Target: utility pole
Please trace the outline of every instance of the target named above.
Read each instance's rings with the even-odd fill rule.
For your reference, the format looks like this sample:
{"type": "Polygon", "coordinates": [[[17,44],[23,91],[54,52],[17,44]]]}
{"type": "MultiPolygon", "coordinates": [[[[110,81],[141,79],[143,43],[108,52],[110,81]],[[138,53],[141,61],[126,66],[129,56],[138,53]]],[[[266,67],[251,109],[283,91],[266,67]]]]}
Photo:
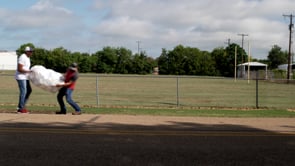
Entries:
{"type": "Polygon", "coordinates": [[[224,43],[228,45],[229,47],[230,45],[230,39],[230,38],[226,40],[228,41],[224,43]]]}
{"type": "MultiPolygon", "coordinates": [[[[242,36],[242,49],[244,49],[244,37],[246,36],[250,36],[247,34],[239,34],[237,35],[242,36]]],[[[242,54],[242,64],[244,62],[244,58],[242,54]]]]}
{"type": "Polygon", "coordinates": [[[292,72],[291,57],[291,51],[292,37],[292,33],[294,25],[292,21],[293,17],[295,16],[291,14],[289,15],[283,15],[284,17],[288,17],[290,18],[289,31],[290,32],[289,35],[289,49],[288,58],[288,62],[287,77],[287,81],[289,84],[290,77],[290,73],[292,72]]]}
{"type": "Polygon", "coordinates": [[[137,41],[138,45],[138,55],[140,55],[140,45],[141,41],[137,41]]]}

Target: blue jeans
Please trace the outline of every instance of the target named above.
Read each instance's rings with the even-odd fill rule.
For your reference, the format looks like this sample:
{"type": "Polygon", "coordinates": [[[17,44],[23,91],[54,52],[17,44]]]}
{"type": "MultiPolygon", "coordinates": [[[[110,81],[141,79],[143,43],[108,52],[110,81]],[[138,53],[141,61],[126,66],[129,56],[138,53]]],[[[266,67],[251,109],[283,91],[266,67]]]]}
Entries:
{"type": "Polygon", "coordinates": [[[29,80],[17,80],[18,85],[20,93],[19,96],[18,110],[24,109],[27,102],[32,91],[32,90],[29,80]]]}
{"type": "Polygon", "coordinates": [[[61,112],[65,112],[65,114],[67,110],[63,100],[63,97],[66,96],[66,100],[68,104],[72,106],[76,112],[80,112],[81,110],[78,104],[77,104],[72,100],[72,96],[73,90],[65,87],[64,87],[60,89],[58,94],[57,97],[58,102],[60,106],[60,110],[61,112]]]}

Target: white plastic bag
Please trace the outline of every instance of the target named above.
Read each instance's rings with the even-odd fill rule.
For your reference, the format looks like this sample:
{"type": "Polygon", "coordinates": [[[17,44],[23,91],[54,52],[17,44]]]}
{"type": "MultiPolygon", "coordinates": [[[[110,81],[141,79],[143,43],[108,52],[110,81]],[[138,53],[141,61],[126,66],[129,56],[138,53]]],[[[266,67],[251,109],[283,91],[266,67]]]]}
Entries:
{"type": "Polygon", "coordinates": [[[29,75],[29,80],[36,86],[42,89],[53,93],[57,92],[60,88],[61,87],[56,87],[56,84],[59,84],[64,83],[64,78],[62,74],[54,71],[55,70],[50,69],[46,69],[46,68],[40,65],[36,65],[31,68],[31,72],[32,71],[29,75]]]}

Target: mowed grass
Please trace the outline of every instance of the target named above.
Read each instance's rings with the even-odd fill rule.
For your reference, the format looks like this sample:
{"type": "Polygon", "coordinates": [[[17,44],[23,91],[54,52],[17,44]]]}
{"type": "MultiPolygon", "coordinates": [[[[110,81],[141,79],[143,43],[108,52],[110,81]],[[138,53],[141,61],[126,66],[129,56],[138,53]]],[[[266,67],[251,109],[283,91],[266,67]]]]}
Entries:
{"type": "MultiPolygon", "coordinates": [[[[73,99],[82,107],[83,111],[88,113],[115,114],[138,114],[161,115],[184,116],[210,116],[249,117],[295,117],[295,112],[291,111],[295,109],[294,96],[295,85],[291,84],[281,84],[263,81],[259,81],[259,94],[258,103],[259,109],[256,109],[256,84],[255,80],[237,80],[221,78],[201,77],[151,76],[113,75],[80,74],[76,89],[73,95],[73,99]]],[[[1,111],[15,111],[18,100],[18,89],[17,84],[12,74],[2,74],[0,77],[1,81],[0,88],[0,97],[1,111]]],[[[33,85],[33,92],[27,106],[33,111],[36,112],[53,113],[59,109],[56,99],[56,93],[47,92],[33,85]]],[[[67,105],[70,111],[72,109],[67,105]]]]}
{"type": "MultiPolygon", "coordinates": [[[[269,117],[274,118],[295,118],[295,114],[294,110],[276,109],[249,109],[245,110],[239,109],[210,109],[206,108],[202,109],[194,109],[178,108],[174,109],[170,108],[131,108],[127,107],[107,108],[109,107],[91,108],[87,107],[83,109],[83,113],[92,114],[106,114],[129,115],[141,115],[164,116],[187,116],[210,117],[236,117],[245,118],[256,117],[265,118],[269,117]]],[[[57,109],[57,106],[44,106],[30,105],[29,108],[31,113],[54,114],[57,109]]],[[[0,112],[13,113],[15,112],[15,106],[7,105],[1,105],[0,112]]],[[[70,109],[69,113],[71,113],[73,110],[70,109]]]]}

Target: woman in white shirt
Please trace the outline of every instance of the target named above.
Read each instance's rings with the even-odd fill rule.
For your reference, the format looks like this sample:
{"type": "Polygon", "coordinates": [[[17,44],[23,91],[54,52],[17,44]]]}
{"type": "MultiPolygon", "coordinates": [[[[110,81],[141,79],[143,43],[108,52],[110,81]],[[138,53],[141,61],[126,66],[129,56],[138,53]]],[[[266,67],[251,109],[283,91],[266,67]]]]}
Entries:
{"type": "Polygon", "coordinates": [[[19,94],[18,113],[28,113],[27,109],[25,108],[26,102],[27,102],[32,91],[32,89],[29,81],[28,76],[31,71],[30,69],[31,63],[30,58],[33,52],[33,49],[27,46],[24,51],[25,51],[18,59],[17,69],[15,74],[15,78],[18,84],[20,94],[19,94]]]}

